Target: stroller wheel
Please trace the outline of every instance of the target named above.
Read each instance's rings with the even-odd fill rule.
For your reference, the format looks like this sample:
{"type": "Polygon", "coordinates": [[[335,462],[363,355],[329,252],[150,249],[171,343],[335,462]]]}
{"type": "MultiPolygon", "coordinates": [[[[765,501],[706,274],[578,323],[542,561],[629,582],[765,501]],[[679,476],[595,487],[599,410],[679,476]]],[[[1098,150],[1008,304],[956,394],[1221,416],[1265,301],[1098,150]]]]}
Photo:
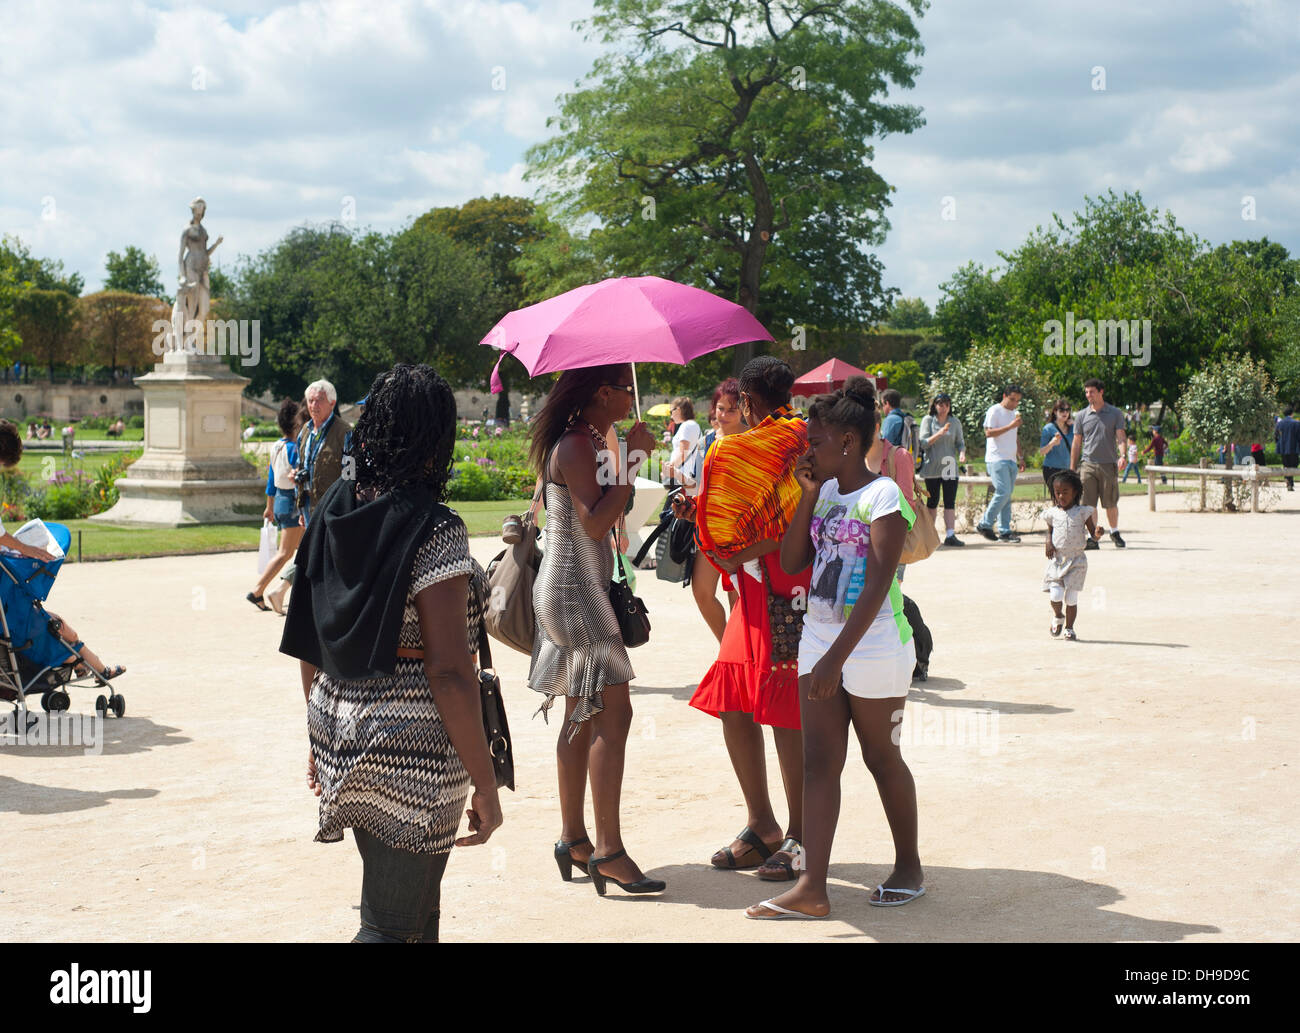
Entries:
{"type": "Polygon", "coordinates": [[[96,698],[95,705],[95,711],[101,718],[105,716],[109,707],[107,698],[101,694],[96,698]]]}
{"type": "Polygon", "coordinates": [[[126,708],[124,697],[119,694],[113,694],[109,700],[109,705],[116,717],[120,719],[124,716],[126,708]]]}
{"type": "Polygon", "coordinates": [[[47,690],[41,694],[41,705],[43,710],[47,713],[51,711],[51,691],[47,690]]]}
{"type": "Polygon", "coordinates": [[[70,698],[67,692],[61,689],[48,692],[48,710],[52,712],[59,712],[68,710],[70,706],[70,698]]]}

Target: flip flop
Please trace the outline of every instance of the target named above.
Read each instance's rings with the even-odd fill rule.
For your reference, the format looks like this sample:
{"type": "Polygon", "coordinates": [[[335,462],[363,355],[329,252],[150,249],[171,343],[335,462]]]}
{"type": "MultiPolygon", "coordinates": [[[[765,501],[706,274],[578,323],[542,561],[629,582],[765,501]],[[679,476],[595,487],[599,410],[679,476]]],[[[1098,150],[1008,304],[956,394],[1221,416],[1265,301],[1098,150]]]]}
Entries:
{"type": "Polygon", "coordinates": [[[925,888],[912,889],[892,887],[888,888],[878,884],[875,893],[883,897],[885,893],[898,894],[903,894],[905,899],[892,901],[869,899],[870,906],[878,907],[893,907],[904,906],[925,893],[925,888]]]}
{"type": "Polygon", "coordinates": [[[724,855],[728,863],[719,865],[713,862],[713,867],[723,870],[742,870],[756,868],[773,854],[774,850],[766,845],[750,828],[746,827],[735,838],[749,846],[752,852],[758,853],[760,859],[757,863],[749,864],[738,864],[736,857],[729,846],[724,848],[717,852],[724,855]]]}
{"type": "Polygon", "coordinates": [[[769,920],[790,918],[818,920],[828,917],[828,915],[814,915],[786,908],[776,904],[773,899],[765,900],[754,906],[765,908],[776,913],[768,915],[753,914],[750,909],[746,909],[746,917],[758,920],[769,920]]]}

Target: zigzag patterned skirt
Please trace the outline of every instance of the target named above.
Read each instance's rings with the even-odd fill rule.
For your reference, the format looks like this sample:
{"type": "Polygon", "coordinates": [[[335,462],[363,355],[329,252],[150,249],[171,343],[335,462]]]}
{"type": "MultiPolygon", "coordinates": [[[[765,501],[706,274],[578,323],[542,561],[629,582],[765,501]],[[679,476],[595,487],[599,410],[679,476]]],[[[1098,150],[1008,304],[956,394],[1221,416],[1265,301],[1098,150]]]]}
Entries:
{"type": "Polygon", "coordinates": [[[347,826],[364,828],[390,847],[431,854],[450,852],[468,794],[469,777],[447,734],[435,705],[422,660],[399,659],[393,677],[367,680],[336,680],[319,670],[313,680],[308,709],[309,734],[321,785],[319,842],[338,842],[347,826]]]}

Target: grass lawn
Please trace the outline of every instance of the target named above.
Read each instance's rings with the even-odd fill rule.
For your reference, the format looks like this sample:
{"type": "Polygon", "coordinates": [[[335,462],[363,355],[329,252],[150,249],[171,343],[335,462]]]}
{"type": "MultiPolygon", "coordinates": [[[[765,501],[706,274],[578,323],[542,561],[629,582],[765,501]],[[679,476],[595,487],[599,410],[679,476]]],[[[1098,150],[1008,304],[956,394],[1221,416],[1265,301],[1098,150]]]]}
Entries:
{"type": "Polygon", "coordinates": [[[130,442],[142,442],[144,437],[144,428],[126,428],[121,436],[110,438],[106,430],[86,429],[78,426],[76,432],[75,439],[79,441],[84,440],[102,441],[106,440],[130,442]]]}
{"type": "Polygon", "coordinates": [[[35,481],[48,476],[46,471],[66,469],[74,472],[79,469],[84,471],[87,476],[93,477],[100,468],[112,459],[132,450],[128,448],[118,451],[107,451],[86,453],[81,459],[66,459],[61,451],[44,453],[25,450],[17,467],[17,471],[35,481]]]}
{"type": "MultiPolygon", "coordinates": [[[[82,561],[257,550],[260,526],[252,524],[221,524],[174,528],[144,528],[106,525],[92,520],[62,521],[72,533],[70,556],[75,563],[80,531],[82,561]]],[[[521,513],[527,509],[529,500],[455,502],[451,504],[465,522],[471,536],[499,536],[502,522],[507,515],[521,513]]]]}
{"type": "Polygon", "coordinates": [[[78,535],[80,531],[81,559],[88,561],[172,555],[257,550],[261,526],[254,524],[219,524],[172,528],[149,528],[106,526],[96,521],[81,519],[62,521],[71,531],[70,557],[75,562],[78,555],[78,535]]]}

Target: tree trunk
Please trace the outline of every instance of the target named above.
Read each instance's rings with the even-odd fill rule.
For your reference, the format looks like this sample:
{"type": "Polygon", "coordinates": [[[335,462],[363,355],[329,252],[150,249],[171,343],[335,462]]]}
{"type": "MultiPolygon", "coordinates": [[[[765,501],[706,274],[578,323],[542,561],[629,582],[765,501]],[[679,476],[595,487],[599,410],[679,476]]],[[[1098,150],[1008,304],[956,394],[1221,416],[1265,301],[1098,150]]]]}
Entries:
{"type": "MultiPolygon", "coordinates": [[[[752,154],[745,154],[744,164],[755,205],[755,218],[744,246],[740,274],[739,303],[752,314],[756,314],[760,297],[762,268],[774,225],[775,210],[764,174],[756,156],[752,154]]],[[[746,342],[735,347],[733,367],[737,375],[754,356],[755,350],[754,342],[746,342]]]]}

